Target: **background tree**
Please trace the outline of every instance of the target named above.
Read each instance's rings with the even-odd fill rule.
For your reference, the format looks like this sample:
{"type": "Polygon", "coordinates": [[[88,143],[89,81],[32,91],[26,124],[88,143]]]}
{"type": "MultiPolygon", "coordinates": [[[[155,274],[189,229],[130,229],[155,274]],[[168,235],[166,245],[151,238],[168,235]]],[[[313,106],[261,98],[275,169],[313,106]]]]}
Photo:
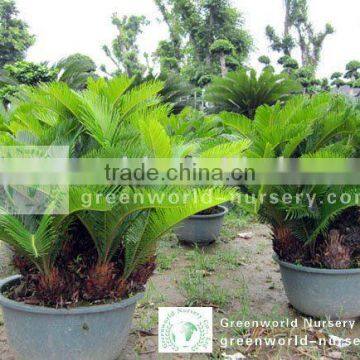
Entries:
{"type": "Polygon", "coordinates": [[[338,72],[334,72],[331,76],[331,85],[336,86],[334,87],[339,88],[342,86],[347,85],[353,88],[360,88],[360,61],[354,60],[352,60],[346,64],[345,71],[344,73],[338,72]]]}
{"type": "MultiPolygon", "coordinates": [[[[116,67],[116,74],[125,74],[130,77],[137,76],[142,76],[146,70],[146,66],[141,63],[139,56],[139,49],[137,42],[138,37],[142,32],[142,27],[149,24],[148,20],[143,16],[132,16],[128,17],[126,16],[119,18],[116,13],[112,15],[112,23],[117,29],[118,33],[116,37],[113,41],[111,47],[104,45],[103,48],[104,52],[116,67]]],[[[101,66],[103,71],[107,72],[105,66],[101,66]]]]}
{"type": "Polygon", "coordinates": [[[287,74],[292,75],[295,71],[299,69],[299,65],[296,59],[295,59],[288,55],[284,55],[278,59],[278,64],[282,65],[284,72],[289,73],[287,74]]]}
{"type": "Polygon", "coordinates": [[[180,63],[184,57],[184,53],[182,48],[183,44],[183,40],[181,23],[180,18],[172,9],[169,9],[169,4],[167,0],[154,0],[158,8],[162,15],[163,19],[167,25],[169,30],[170,40],[164,40],[159,42],[157,51],[156,51],[155,55],[159,60],[161,67],[161,72],[165,72],[169,70],[173,70],[180,71],[180,63]]]}
{"type": "Polygon", "coordinates": [[[174,71],[178,73],[180,73],[181,65],[181,59],[178,59],[175,55],[174,49],[172,44],[171,41],[165,40],[163,40],[159,42],[157,49],[154,55],[158,59],[160,66],[160,72],[162,73],[166,73],[170,71],[174,71]]]}
{"type": "Polygon", "coordinates": [[[346,66],[346,71],[344,75],[344,78],[349,79],[349,80],[348,84],[352,87],[360,87],[360,61],[355,60],[351,60],[346,66]]]}
{"type": "MultiPolygon", "coordinates": [[[[299,67],[297,60],[288,55],[283,55],[278,59],[277,63],[282,66],[283,69],[282,72],[287,74],[291,78],[301,84],[303,89],[303,93],[314,94],[323,91],[329,91],[330,89],[329,80],[325,78],[321,79],[317,78],[313,66],[307,66],[299,67]]],[[[271,64],[270,59],[266,56],[261,56],[258,60],[266,65],[263,69],[274,69],[271,64]]]]}
{"type": "Polygon", "coordinates": [[[57,70],[51,68],[45,63],[41,63],[39,64],[31,62],[25,61],[19,61],[13,64],[6,64],[3,69],[8,72],[9,76],[20,84],[35,86],[42,82],[50,82],[55,80],[57,76],[57,70]]]}
{"type": "Polygon", "coordinates": [[[239,11],[230,5],[229,0],[154,0],[169,28],[170,37],[168,41],[160,43],[157,53],[160,63],[167,64],[182,63],[181,73],[196,86],[202,86],[209,82],[211,76],[223,74],[228,70],[238,68],[249,54],[252,44],[252,40],[248,32],[243,29],[243,19],[239,11]],[[227,45],[224,48],[218,45],[227,45]],[[165,57],[167,62],[162,61],[165,57]]]}
{"type": "Polygon", "coordinates": [[[235,50],[233,44],[229,41],[225,39],[220,39],[214,41],[210,48],[210,53],[213,55],[218,55],[220,61],[221,75],[225,77],[228,71],[226,60],[226,57],[233,54],[235,50]]]}
{"type": "Polygon", "coordinates": [[[309,19],[308,10],[308,5],[307,0],[284,0],[285,10],[284,28],[282,37],[278,35],[272,26],[268,25],[266,28],[266,34],[271,44],[272,49],[285,55],[290,56],[293,49],[298,45],[300,48],[301,54],[302,66],[312,66],[315,70],[320,62],[321,52],[325,38],[334,32],[334,29],[330,23],[326,24],[325,29],[321,32],[316,32],[312,24],[309,19]]]}
{"type": "Polygon", "coordinates": [[[18,12],[14,0],[0,0],[0,69],[7,63],[12,63],[24,59],[27,50],[35,41],[35,37],[29,33],[28,26],[24,21],[17,18],[18,12]]]}
{"type": "Polygon", "coordinates": [[[0,74],[0,99],[5,105],[9,103],[12,97],[20,91],[22,85],[36,86],[40,84],[55,81],[64,82],[70,87],[75,90],[81,90],[86,88],[88,78],[97,78],[96,71],[97,67],[91,58],[82,54],[73,54],[61,60],[53,66],[50,67],[47,63],[36,63],[24,61],[19,61],[13,64],[6,64],[0,74]]]}
{"type": "Polygon", "coordinates": [[[331,85],[336,86],[334,87],[338,88],[346,84],[346,82],[342,79],[342,75],[344,75],[340,72],[334,72],[331,76],[331,85]]]}
{"type": "Polygon", "coordinates": [[[55,66],[58,72],[58,81],[64,82],[68,84],[72,89],[79,90],[84,89],[86,86],[88,78],[97,78],[96,71],[97,67],[94,61],[88,56],[80,53],[76,53],[65,58],[59,61],[55,66]]]}
{"type": "Polygon", "coordinates": [[[263,55],[258,58],[258,60],[259,62],[264,65],[263,71],[264,70],[266,70],[274,72],[275,70],[273,66],[271,65],[271,61],[269,57],[265,55],[263,55]]]}
{"type": "Polygon", "coordinates": [[[6,64],[3,68],[3,73],[7,78],[9,80],[0,81],[0,98],[3,104],[8,104],[13,96],[20,90],[21,85],[28,85],[35,86],[41,83],[54,81],[57,77],[58,69],[51,68],[45,63],[38,64],[31,62],[23,61],[19,61],[12,64],[6,64]]]}

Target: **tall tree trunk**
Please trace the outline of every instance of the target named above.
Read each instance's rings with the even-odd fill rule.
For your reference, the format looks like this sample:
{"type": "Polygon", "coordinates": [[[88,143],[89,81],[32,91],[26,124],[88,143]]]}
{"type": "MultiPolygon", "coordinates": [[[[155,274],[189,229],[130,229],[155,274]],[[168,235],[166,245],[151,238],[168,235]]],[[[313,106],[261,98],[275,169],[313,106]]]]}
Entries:
{"type": "Polygon", "coordinates": [[[301,30],[302,29],[298,26],[295,28],[297,28],[299,40],[299,44],[301,52],[302,66],[306,66],[309,65],[309,51],[308,47],[306,43],[305,37],[301,30]]]}
{"type": "Polygon", "coordinates": [[[174,52],[176,59],[180,61],[182,59],[181,48],[181,37],[176,29],[176,19],[173,19],[166,8],[165,3],[161,0],[155,0],[155,4],[156,4],[164,19],[164,20],[168,27],[171,41],[173,46],[174,52]]]}
{"type": "Polygon", "coordinates": [[[290,27],[291,27],[290,16],[290,6],[291,0],[285,0],[285,13],[284,30],[284,36],[285,36],[289,35],[290,27]]]}
{"type": "MultiPolygon", "coordinates": [[[[211,6],[210,5],[209,12],[209,29],[213,29],[214,23],[214,10],[217,11],[211,6]]],[[[208,40],[209,42],[208,49],[210,49],[210,45],[215,41],[215,37],[213,33],[212,32],[209,36],[208,40]]],[[[210,60],[208,66],[210,66],[211,62],[214,60],[213,55],[210,51],[209,53],[210,54],[206,56],[209,57],[210,60]]]]}
{"type": "Polygon", "coordinates": [[[205,62],[208,67],[210,67],[212,59],[211,55],[210,53],[206,55],[205,62]]]}
{"type": "Polygon", "coordinates": [[[225,77],[227,75],[228,71],[226,64],[226,57],[224,53],[222,53],[224,52],[220,53],[220,59],[221,73],[222,77],[225,77]]]}
{"type": "MultiPolygon", "coordinates": [[[[291,0],[285,0],[285,11],[284,30],[284,37],[285,37],[289,36],[290,32],[291,24],[290,16],[290,12],[291,0]]],[[[290,56],[292,56],[291,55],[290,51],[286,48],[284,50],[284,54],[290,56]]]]}

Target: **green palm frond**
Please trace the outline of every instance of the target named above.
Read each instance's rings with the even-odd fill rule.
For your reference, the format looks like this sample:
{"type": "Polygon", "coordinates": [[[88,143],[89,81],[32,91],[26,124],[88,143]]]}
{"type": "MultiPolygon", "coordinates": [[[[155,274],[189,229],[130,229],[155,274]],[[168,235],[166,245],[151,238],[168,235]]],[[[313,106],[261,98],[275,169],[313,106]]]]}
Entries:
{"type": "Polygon", "coordinates": [[[265,104],[272,105],[279,101],[286,100],[292,93],[300,92],[301,88],[300,84],[288,78],[286,74],[281,74],[277,75],[269,71],[263,71],[258,78],[254,69],[249,72],[240,69],[239,71],[230,73],[223,78],[216,78],[206,92],[206,100],[213,104],[216,110],[223,110],[243,114],[251,118],[254,116],[256,109],[260,106],[265,104]]]}
{"type": "Polygon", "coordinates": [[[251,141],[246,139],[247,140],[242,140],[234,142],[228,142],[221,144],[215,146],[204,151],[200,153],[200,158],[224,158],[241,157],[244,153],[251,145],[251,141]]]}
{"type": "Polygon", "coordinates": [[[111,105],[116,106],[121,99],[124,94],[128,91],[134,82],[134,78],[130,78],[126,76],[119,76],[108,81],[101,79],[94,81],[93,79],[89,79],[88,84],[88,88],[91,92],[100,94],[107,98],[111,105]]]}
{"type": "Polygon", "coordinates": [[[139,124],[141,132],[140,132],[144,142],[149,150],[149,156],[153,157],[162,158],[168,158],[172,156],[171,140],[164,128],[156,118],[150,116],[147,121],[143,121],[139,124]]]}
{"type": "Polygon", "coordinates": [[[121,113],[123,118],[127,116],[133,112],[137,111],[142,108],[147,108],[155,106],[160,103],[160,99],[158,96],[158,94],[163,87],[163,83],[156,81],[150,81],[152,82],[147,82],[133,88],[129,91],[124,94],[117,102],[117,106],[121,113]]]}
{"type": "MultiPolygon", "coordinates": [[[[358,200],[359,188],[358,186],[333,186],[328,189],[327,195],[332,194],[337,201],[330,202],[324,200],[319,208],[319,215],[314,227],[311,231],[309,238],[306,240],[306,244],[310,244],[316,241],[318,235],[323,233],[327,230],[330,223],[342,212],[347,208],[355,206],[359,206],[358,200]],[[340,201],[341,197],[343,193],[349,194],[350,201],[340,201]]],[[[326,197],[323,198],[326,200],[326,197]]]]}
{"type": "MultiPolygon", "coordinates": [[[[177,195],[185,200],[175,205],[169,204],[166,206],[156,207],[145,214],[142,220],[143,226],[142,231],[130,231],[130,237],[125,237],[125,244],[126,260],[124,274],[125,279],[140,265],[146,263],[154,252],[154,248],[156,241],[178,223],[190,216],[208,208],[221,204],[234,198],[237,190],[230,188],[200,188],[187,190],[177,189],[177,195]]],[[[138,226],[141,226],[139,221],[138,226]]]]}
{"type": "Polygon", "coordinates": [[[5,242],[36,260],[37,259],[46,256],[51,249],[56,237],[56,233],[55,229],[52,225],[54,218],[49,215],[43,215],[37,227],[36,231],[32,232],[26,228],[24,224],[19,219],[12,215],[7,214],[4,210],[0,216],[1,234],[1,240],[5,242]]]}
{"type": "Polygon", "coordinates": [[[246,137],[250,137],[253,131],[253,126],[252,121],[248,118],[246,116],[234,113],[226,112],[224,112],[219,115],[223,123],[227,126],[234,129],[242,135],[246,137]]]}
{"type": "MultiPolygon", "coordinates": [[[[341,99],[330,94],[320,94],[312,97],[304,96],[294,96],[282,106],[278,103],[273,106],[263,105],[257,109],[253,120],[248,119],[244,115],[231,113],[221,113],[220,117],[226,127],[231,129],[241,137],[253,141],[245,154],[250,157],[261,158],[283,157],[288,158],[344,158],[353,156],[356,152],[357,143],[356,135],[358,131],[360,118],[358,114],[341,99]]],[[[274,228],[286,226],[303,242],[307,244],[315,242],[318,237],[326,232],[329,225],[339,214],[347,208],[356,205],[355,188],[321,185],[304,186],[286,185],[248,186],[247,191],[258,198],[256,208],[261,219],[271,224],[274,228]],[[280,199],[283,194],[290,194],[293,200],[298,196],[304,196],[303,201],[292,203],[284,203],[280,201],[273,203],[266,198],[267,194],[277,194],[280,199]],[[348,204],[342,204],[339,198],[342,190],[353,194],[352,199],[348,204]],[[327,195],[333,192],[337,195],[337,201],[331,205],[327,202],[327,195]],[[314,201],[313,206],[309,207],[309,202],[305,196],[311,197],[314,201]],[[265,201],[259,201],[264,195],[265,201]]]]}

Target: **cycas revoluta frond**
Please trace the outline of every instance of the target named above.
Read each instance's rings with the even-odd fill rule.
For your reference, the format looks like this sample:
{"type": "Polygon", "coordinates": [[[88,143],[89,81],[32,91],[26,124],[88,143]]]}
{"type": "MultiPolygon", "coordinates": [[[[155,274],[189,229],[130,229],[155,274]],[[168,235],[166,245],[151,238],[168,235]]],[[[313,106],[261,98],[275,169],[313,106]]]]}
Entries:
{"type": "Polygon", "coordinates": [[[286,100],[292,93],[300,92],[301,88],[300,84],[288,78],[286,74],[281,74],[277,75],[270,71],[264,70],[257,78],[256,72],[252,69],[249,73],[245,70],[238,70],[240,71],[230,73],[226,76],[222,78],[216,78],[206,92],[206,100],[213,104],[215,111],[229,111],[243,114],[251,118],[253,117],[256,109],[260,106],[265,104],[272,105],[279,101],[286,100]]]}
{"type": "Polygon", "coordinates": [[[142,230],[137,232],[130,228],[128,234],[125,238],[125,245],[126,258],[124,276],[128,277],[136,267],[146,262],[153,253],[156,240],[169,231],[172,227],[188,217],[205,209],[221,204],[234,198],[236,193],[235,189],[229,188],[202,188],[186,190],[179,188],[175,193],[173,189],[172,194],[176,194],[184,200],[176,204],[169,203],[152,209],[144,214],[141,220],[134,225],[139,226],[142,230]]]}
{"type": "Polygon", "coordinates": [[[32,258],[36,264],[41,264],[38,260],[48,255],[53,246],[57,235],[54,227],[53,226],[53,217],[49,215],[43,215],[38,225],[35,225],[36,230],[32,232],[16,217],[8,214],[3,210],[0,219],[2,240],[6,242],[22,253],[24,253],[32,258]]]}

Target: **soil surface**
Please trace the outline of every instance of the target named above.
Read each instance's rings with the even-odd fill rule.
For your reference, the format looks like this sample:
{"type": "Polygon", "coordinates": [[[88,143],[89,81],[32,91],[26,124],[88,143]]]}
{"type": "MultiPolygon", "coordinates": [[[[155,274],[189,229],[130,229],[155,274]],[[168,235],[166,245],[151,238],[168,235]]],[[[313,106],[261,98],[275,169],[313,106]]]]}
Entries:
{"type": "MultiPolygon", "coordinates": [[[[231,359],[240,359],[242,355],[249,359],[360,359],[360,348],[351,346],[341,349],[335,346],[276,346],[268,348],[262,346],[254,347],[231,346],[225,349],[220,346],[220,337],[292,337],[296,334],[308,335],[312,338],[328,337],[333,334],[342,337],[360,337],[360,328],[357,324],[353,330],[316,329],[299,327],[299,329],[222,329],[219,320],[224,317],[235,320],[265,320],[298,319],[300,323],[303,317],[289,306],[283,289],[277,264],[272,259],[272,246],[268,227],[260,224],[234,209],[227,215],[221,237],[217,242],[205,248],[200,249],[179,245],[174,235],[169,236],[161,241],[158,253],[158,268],[148,284],[145,297],[137,307],[132,331],[122,359],[129,360],[139,359],[143,360],[172,359],[225,359],[224,354],[238,354],[231,359]],[[157,310],[159,306],[214,306],[214,351],[211,357],[206,355],[177,355],[157,354],[157,310]]],[[[15,360],[8,347],[2,319],[0,314],[0,360],[15,360]]]]}

